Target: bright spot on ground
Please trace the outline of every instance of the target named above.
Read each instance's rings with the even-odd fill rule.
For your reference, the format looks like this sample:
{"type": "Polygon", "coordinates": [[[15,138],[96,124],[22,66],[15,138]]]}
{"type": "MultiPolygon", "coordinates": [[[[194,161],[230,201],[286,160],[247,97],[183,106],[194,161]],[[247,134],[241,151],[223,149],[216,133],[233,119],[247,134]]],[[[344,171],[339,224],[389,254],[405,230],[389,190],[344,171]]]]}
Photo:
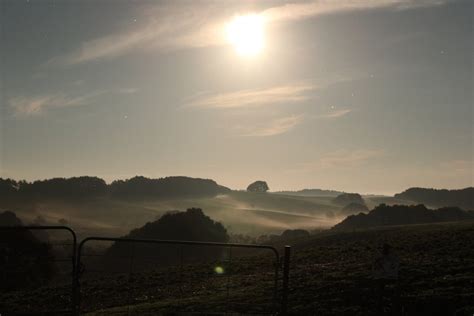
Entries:
{"type": "Polygon", "coordinates": [[[214,272],[217,274],[223,274],[224,272],[224,271],[223,267],[218,266],[214,268],[214,272]]]}
{"type": "Polygon", "coordinates": [[[262,51],[264,44],[264,19],[262,16],[255,14],[251,14],[247,15],[237,16],[227,25],[227,39],[232,44],[239,55],[248,56],[252,56],[256,55],[262,51]]]}

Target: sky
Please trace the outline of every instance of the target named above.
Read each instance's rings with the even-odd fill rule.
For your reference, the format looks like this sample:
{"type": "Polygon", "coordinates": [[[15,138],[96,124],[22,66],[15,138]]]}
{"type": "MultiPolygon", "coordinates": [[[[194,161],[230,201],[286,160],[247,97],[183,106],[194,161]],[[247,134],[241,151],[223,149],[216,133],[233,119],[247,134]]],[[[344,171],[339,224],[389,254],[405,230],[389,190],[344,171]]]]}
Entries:
{"type": "Polygon", "coordinates": [[[243,189],[254,180],[265,180],[272,191],[319,188],[378,194],[393,194],[409,187],[460,188],[474,185],[473,80],[473,27],[474,5],[473,1],[409,0],[224,1],[106,1],[0,0],[0,177],[31,180],[86,175],[97,176],[109,181],[141,175],[154,178],[178,175],[207,178],[234,189],[243,189]],[[257,16],[262,25],[244,34],[247,38],[259,34],[260,51],[252,55],[242,55],[229,39],[229,26],[241,16],[257,16]]]}

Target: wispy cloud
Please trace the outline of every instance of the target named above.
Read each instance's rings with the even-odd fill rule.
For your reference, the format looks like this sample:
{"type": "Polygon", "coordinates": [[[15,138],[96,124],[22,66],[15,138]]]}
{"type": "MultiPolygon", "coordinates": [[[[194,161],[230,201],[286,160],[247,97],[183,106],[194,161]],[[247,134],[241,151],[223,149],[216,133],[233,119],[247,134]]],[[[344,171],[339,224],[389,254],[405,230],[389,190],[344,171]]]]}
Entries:
{"type": "MultiPolygon", "coordinates": [[[[50,59],[45,65],[73,65],[106,58],[113,58],[137,50],[141,51],[153,49],[166,50],[222,45],[226,44],[225,33],[225,25],[234,13],[244,10],[240,2],[235,2],[233,7],[229,2],[210,2],[205,4],[201,2],[187,2],[183,4],[146,6],[138,20],[142,23],[139,27],[85,41],[79,47],[68,53],[50,59]]],[[[443,4],[447,0],[336,0],[330,1],[316,0],[318,1],[292,3],[267,8],[257,12],[266,18],[269,23],[275,23],[308,18],[324,14],[345,11],[364,10],[382,8],[407,9],[417,7],[430,6],[443,4]]]]}
{"type": "Polygon", "coordinates": [[[94,98],[107,92],[107,91],[102,90],[93,92],[92,93],[80,96],[72,96],[61,93],[37,96],[22,96],[11,98],[9,101],[9,105],[17,115],[38,115],[47,110],[88,104],[94,98]]]}
{"type": "Polygon", "coordinates": [[[352,109],[347,109],[341,109],[335,110],[331,112],[324,114],[319,115],[314,118],[338,118],[346,115],[351,112],[352,112],[352,109]]]}
{"type": "Polygon", "coordinates": [[[318,0],[316,1],[295,3],[291,3],[266,9],[261,13],[270,21],[276,21],[295,20],[308,18],[320,15],[346,11],[363,10],[377,9],[382,8],[407,9],[420,7],[440,5],[447,2],[447,0],[334,0],[332,1],[318,0]]]}
{"type": "Polygon", "coordinates": [[[118,93],[123,94],[134,94],[138,92],[139,90],[136,88],[123,88],[118,90],[118,93]]]}
{"type": "Polygon", "coordinates": [[[368,149],[360,149],[351,151],[345,150],[341,150],[329,153],[320,158],[318,162],[319,165],[324,168],[339,167],[355,167],[374,159],[383,156],[384,152],[382,150],[368,149]]]}
{"type": "Polygon", "coordinates": [[[273,136],[282,134],[288,132],[303,121],[303,115],[291,115],[293,116],[284,117],[272,120],[264,123],[257,126],[238,126],[236,129],[239,135],[239,136],[260,137],[273,136]]]}
{"type": "MultiPolygon", "coordinates": [[[[10,98],[8,102],[9,107],[13,110],[16,115],[38,115],[48,111],[56,109],[90,104],[96,98],[100,96],[117,94],[130,95],[137,93],[140,90],[136,88],[117,88],[119,89],[105,90],[96,90],[87,94],[77,95],[73,95],[69,93],[59,92],[40,95],[24,96],[18,96],[10,98]]],[[[71,84],[76,86],[76,81],[71,84]]],[[[79,85],[83,85],[82,81],[79,85]]]]}
{"type": "Polygon", "coordinates": [[[261,89],[243,90],[233,92],[211,95],[202,95],[187,104],[188,106],[214,108],[232,108],[258,106],[270,105],[285,102],[294,102],[307,100],[310,96],[308,94],[309,91],[316,89],[316,86],[308,85],[299,85],[289,85],[279,86],[261,89]]]}
{"type": "Polygon", "coordinates": [[[440,163],[440,168],[444,171],[451,172],[449,173],[457,175],[462,174],[469,174],[474,177],[474,161],[470,160],[456,159],[458,160],[453,160],[447,161],[440,163]]]}
{"type": "Polygon", "coordinates": [[[360,167],[384,156],[385,154],[383,150],[375,149],[366,149],[346,150],[344,149],[326,153],[317,159],[299,164],[291,171],[294,172],[310,172],[337,169],[350,169],[360,167]]]}
{"type": "Polygon", "coordinates": [[[224,28],[225,22],[219,16],[219,12],[226,8],[223,4],[215,3],[209,5],[195,4],[189,2],[184,5],[180,3],[173,5],[166,4],[160,5],[145,5],[138,12],[138,25],[130,29],[84,41],[80,46],[68,53],[52,58],[44,65],[69,66],[107,58],[114,58],[128,53],[132,51],[161,50],[174,50],[184,48],[203,47],[219,45],[224,42],[224,28]],[[209,20],[209,15],[216,18],[209,20]]]}

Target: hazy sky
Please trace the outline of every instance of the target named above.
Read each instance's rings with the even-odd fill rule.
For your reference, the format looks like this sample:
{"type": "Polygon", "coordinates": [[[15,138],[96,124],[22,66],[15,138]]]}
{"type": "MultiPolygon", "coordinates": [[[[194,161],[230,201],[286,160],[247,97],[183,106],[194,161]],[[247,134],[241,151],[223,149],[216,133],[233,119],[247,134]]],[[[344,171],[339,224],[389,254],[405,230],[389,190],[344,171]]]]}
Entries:
{"type": "Polygon", "coordinates": [[[311,188],[326,188],[367,193],[393,193],[412,186],[458,188],[474,185],[473,158],[473,25],[474,5],[472,1],[346,0],[294,2],[271,1],[69,1],[1,0],[0,116],[0,176],[31,180],[59,176],[96,175],[108,181],[140,175],[155,177],[178,175],[209,178],[237,190],[258,179],[266,180],[272,190],[311,188]],[[263,50],[255,56],[240,56],[226,39],[226,26],[235,16],[256,13],[264,22],[263,50]]]}

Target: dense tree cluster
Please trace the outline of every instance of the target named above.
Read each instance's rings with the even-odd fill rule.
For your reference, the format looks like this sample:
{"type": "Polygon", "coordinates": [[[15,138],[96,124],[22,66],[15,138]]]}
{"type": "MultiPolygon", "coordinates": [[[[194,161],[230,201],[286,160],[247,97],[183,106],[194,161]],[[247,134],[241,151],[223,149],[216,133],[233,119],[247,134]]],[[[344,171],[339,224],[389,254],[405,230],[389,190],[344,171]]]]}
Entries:
{"type": "Polygon", "coordinates": [[[282,191],[272,192],[275,194],[290,195],[294,196],[315,197],[335,197],[343,193],[345,193],[344,192],[332,190],[316,189],[301,189],[303,190],[293,191],[282,191]]]}
{"type": "Polygon", "coordinates": [[[107,190],[107,185],[104,180],[96,177],[82,176],[83,177],[61,178],[55,178],[44,180],[40,180],[32,182],[22,181],[17,181],[10,179],[0,179],[0,196],[12,196],[16,195],[25,196],[60,197],[81,197],[98,196],[106,194],[107,190]]]}
{"type": "Polygon", "coordinates": [[[456,207],[447,207],[434,210],[426,208],[424,205],[414,205],[410,206],[404,205],[396,205],[390,206],[382,204],[372,210],[367,214],[361,213],[357,215],[352,215],[333,227],[333,229],[363,229],[380,226],[385,226],[444,222],[470,220],[474,219],[474,211],[465,211],[456,207]]]}
{"type": "Polygon", "coordinates": [[[22,196],[45,197],[72,198],[105,196],[109,194],[122,197],[141,196],[169,197],[186,195],[203,196],[212,196],[230,191],[229,189],[219,185],[212,180],[183,177],[171,177],[156,179],[151,179],[143,177],[136,177],[126,180],[113,181],[109,186],[104,180],[97,177],[93,177],[83,176],[84,177],[62,178],[56,178],[31,182],[0,178],[0,197],[24,197],[22,196]]]}
{"type": "Polygon", "coordinates": [[[247,191],[249,192],[264,193],[268,191],[270,189],[265,181],[260,181],[260,180],[252,183],[247,187],[247,191]]]}
{"type": "Polygon", "coordinates": [[[281,237],[282,240],[290,240],[300,238],[304,238],[309,236],[310,234],[307,230],[301,229],[288,229],[283,232],[280,237],[281,237]]]}
{"type": "Polygon", "coordinates": [[[255,243],[260,244],[276,244],[284,242],[292,242],[298,239],[306,238],[310,236],[310,234],[307,230],[301,229],[288,229],[284,231],[279,235],[275,234],[266,235],[262,235],[256,238],[255,243]]]}
{"type": "Polygon", "coordinates": [[[361,195],[357,193],[342,193],[335,198],[333,199],[333,203],[345,206],[351,203],[356,203],[361,205],[365,205],[365,202],[361,195]]]}
{"type": "MultiPolygon", "coordinates": [[[[2,230],[0,233],[0,290],[5,291],[14,290],[24,288],[33,288],[50,279],[53,275],[55,270],[51,248],[47,243],[42,242],[28,230],[2,230]]],[[[0,226],[23,226],[21,220],[12,212],[8,211],[0,212],[0,226]]]]}
{"type": "Polygon", "coordinates": [[[221,193],[225,193],[229,191],[229,189],[219,185],[214,180],[193,178],[181,176],[177,177],[169,177],[157,179],[150,179],[142,176],[138,176],[124,181],[120,180],[112,182],[109,188],[111,194],[122,196],[162,196],[169,197],[185,195],[198,196],[213,196],[221,193]]]}
{"type": "MultiPolygon", "coordinates": [[[[198,208],[191,208],[184,212],[176,211],[167,213],[154,222],[150,222],[139,228],[133,230],[123,238],[172,240],[193,241],[220,242],[228,242],[229,238],[227,231],[222,224],[213,220],[204,214],[202,210],[198,208]]],[[[140,266],[139,258],[144,258],[148,256],[155,256],[161,258],[157,261],[161,263],[172,263],[181,260],[181,256],[188,260],[191,258],[196,259],[201,259],[209,257],[216,259],[222,249],[213,247],[186,247],[182,248],[178,245],[169,245],[161,246],[140,244],[135,246],[125,242],[116,242],[107,250],[106,257],[107,261],[113,261],[118,257],[128,257],[133,254],[136,259],[135,264],[140,266]]]]}
{"type": "Polygon", "coordinates": [[[464,189],[454,190],[438,189],[416,188],[411,188],[399,194],[395,194],[395,198],[412,201],[414,202],[437,207],[450,206],[457,206],[463,208],[463,209],[474,210],[474,187],[469,187],[464,189]]]}
{"type": "Polygon", "coordinates": [[[349,204],[342,208],[340,214],[350,215],[351,214],[365,213],[369,211],[369,210],[365,204],[353,203],[349,203],[349,204]]]}

